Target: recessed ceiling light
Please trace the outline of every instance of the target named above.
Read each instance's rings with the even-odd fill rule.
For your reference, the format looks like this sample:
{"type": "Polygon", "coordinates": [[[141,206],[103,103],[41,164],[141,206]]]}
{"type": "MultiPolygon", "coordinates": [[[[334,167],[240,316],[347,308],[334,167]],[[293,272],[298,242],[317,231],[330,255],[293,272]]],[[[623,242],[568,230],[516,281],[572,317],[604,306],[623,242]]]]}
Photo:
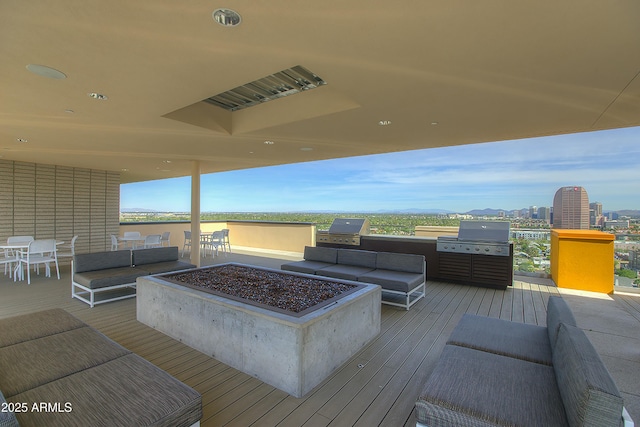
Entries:
{"type": "Polygon", "coordinates": [[[389,120],[381,120],[377,123],[381,126],[387,126],[391,124],[391,121],[389,120]]]}
{"type": "Polygon", "coordinates": [[[17,138],[17,142],[22,143],[27,143],[28,141],[27,139],[23,138],[17,138]]]}
{"type": "Polygon", "coordinates": [[[241,16],[236,11],[229,9],[222,8],[215,10],[212,14],[213,19],[219,24],[225,26],[236,26],[240,24],[241,20],[241,16]]]}
{"type": "Polygon", "coordinates": [[[439,122],[435,121],[434,121],[430,123],[432,124],[430,125],[435,126],[439,124],[439,122]]]}
{"type": "Polygon", "coordinates": [[[265,143],[263,144],[268,145],[274,145],[274,142],[269,140],[263,142],[265,143]]]}
{"type": "Polygon", "coordinates": [[[88,93],[88,96],[95,99],[100,100],[106,100],[109,98],[105,95],[93,92],[92,93],[88,93]]]}
{"type": "Polygon", "coordinates": [[[42,65],[34,64],[30,64],[26,66],[29,71],[41,76],[49,78],[58,79],[65,79],[66,75],[58,70],[42,65]]]}
{"type": "Polygon", "coordinates": [[[71,109],[68,109],[64,110],[65,113],[70,114],[74,114],[75,112],[75,111],[71,109]]]}
{"type": "Polygon", "coordinates": [[[121,171],[123,172],[127,172],[130,170],[126,168],[122,168],[121,171]]]}

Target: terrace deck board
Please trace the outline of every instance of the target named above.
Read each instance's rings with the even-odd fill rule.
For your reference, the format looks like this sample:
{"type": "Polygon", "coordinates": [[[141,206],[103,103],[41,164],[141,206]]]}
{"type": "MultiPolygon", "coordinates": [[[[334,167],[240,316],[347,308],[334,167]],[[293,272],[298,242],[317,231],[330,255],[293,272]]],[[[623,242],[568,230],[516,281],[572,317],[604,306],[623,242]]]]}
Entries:
{"type": "MultiPolygon", "coordinates": [[[[556,287],[541,280],[517,281],[506,291],[432,281],[428,281],[426,296],[408,311],[385,305],[381,308],[381,333],[304,398],[298,399],[230,367],[167,336],[137,321],[135,298],[91,307],[70,297],[70,279],[68,269],[63,267],[60,281],[36,275],[31,284],[16,283],[0,275],[0,318],[57,307],[65,309],[117,342],[163,369],[200,392],[203,398],[203,413],[202,426],[361,426],[415,426],[414,403],[440,355],[449,335],[463,314],[470,313],[535,324],[545,325],[546,303],[549,295],[560,294],[556,287]]],[[[640,322],[640,297],[632,295],[616,294],[611,297],[640,322]]]]}
{"type": "Polygon", "coordinates": [[[620,301],[628,312],[640,322],[640,298],[633,296],[621,295],[617,294],[613,297],[618,301],[620,301]]]}

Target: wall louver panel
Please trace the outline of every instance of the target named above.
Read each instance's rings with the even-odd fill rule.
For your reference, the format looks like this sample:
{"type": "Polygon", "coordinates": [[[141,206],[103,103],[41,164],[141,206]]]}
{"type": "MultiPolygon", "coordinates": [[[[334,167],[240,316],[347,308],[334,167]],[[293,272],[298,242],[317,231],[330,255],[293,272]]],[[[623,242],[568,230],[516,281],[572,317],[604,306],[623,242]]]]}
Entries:
{"type": "Polygon", "coordinates": [[[119,234],[119,194],[120,178],[119,173],[67,167],[0,160],[0,230],[0,241],[5,241],[11,235],[31,235],[38,239],[45,238],[55,238],[68,243],[75,234],[79,236],[76,246],[76,252],[81,253],[106,250],[110,247],[110,234],[119,234]]]}

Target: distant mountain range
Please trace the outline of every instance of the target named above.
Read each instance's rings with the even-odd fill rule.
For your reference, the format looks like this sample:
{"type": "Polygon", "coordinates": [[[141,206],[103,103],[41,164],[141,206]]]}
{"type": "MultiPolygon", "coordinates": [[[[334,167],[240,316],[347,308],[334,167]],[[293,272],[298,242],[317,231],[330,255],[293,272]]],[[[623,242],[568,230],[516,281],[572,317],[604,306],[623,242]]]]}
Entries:
{"type": "MultiPolygon", "coordinates": [[[[465,214],[476,216],[497,216],[500,212],[504,212],[507,216],[511,216],[515,213],[520,211],[524,209],[511,210],[499,209],[486,208],[481,210],[478,209],[465,212],[465,214]]],[[[616,213],[620,216],[625,216],[629,217],[636,218],[640,217],[640,210],[623,210],[603,212],[604,215],[607,216],[611,213],[616,213]]]]}
{"type": "MultiPolygon", "coordinates": [[[[407,208],[409,209],[387,210],[380,210],[369,213],[376,214],[403,214],[407,215],[428,214],[434,215],[441,214],[452,214],[457,212],[441,209],[433,209],[407,208]]],[[[523,210],[521,209],[510,210],[502,209],[484,208],[486,209],[476,209],[466,212],[460,213],[476,216],[497,216],[502,212],[511,217],[516,212],[523,210]]],[[[120,213],[159,213],[163,211],[141,208],[122,208],[120,213]]],[[[640,217],[640,210],[628,210],[611,211],[621,216],[626,216],[634,218],[640,217]]],[[[341,213],[330,210],[313,210],[311,211],[299,212],[302,213],[341,213]]],[[[609,213],[611,212],[605,212],[605,215],[609,213]]],[[[356,212],[360,213],[364,212],[356,212]]]]}
{"type": "Polygon", "coordinates": [[[615,212],[619,215],[621,216],[636,217],[634,218],[640,217],[640,210],[620,210],[618,211],[613,211],[615,212]]]}
{"type": "Polygon", "coordinates": [[[155,210],[151,209],[139,208],[123,208],[119,211],[122,213],[153,213],[162,212],[155,210]]]}

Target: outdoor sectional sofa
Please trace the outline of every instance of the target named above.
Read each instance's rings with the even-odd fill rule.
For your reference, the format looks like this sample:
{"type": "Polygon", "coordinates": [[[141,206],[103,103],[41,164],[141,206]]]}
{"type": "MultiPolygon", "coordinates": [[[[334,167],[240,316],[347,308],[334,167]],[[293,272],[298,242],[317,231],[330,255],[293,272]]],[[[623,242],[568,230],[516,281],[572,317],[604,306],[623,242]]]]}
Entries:
{"type": "Polygon", "coordinates": [[[128,298],[135,297],[135,286],[137,277],[194,268],[197,266],[179,260],[178,247],[170,247],[109,251],[74,255],[72,262],[72,296],[88,304],[92,307],[97,304],[128,298]]]}
{"type": "Polygon", "coordinates": [[[550,296],[548,301],[546,327],[480,316],[465,314],[452,332],[438,361],[415,404],[417,425],[433,427],[446,426],[546,426],[632,426],[633,422],[623,406],[623,400],[612,378],[584,332],[578,328],[571,310],[561,297],[550,296]]]}
{"type": "Polygon", "coordinates": [[[137,426],[198,426],[202,415],[202,399],[199,393],[149,362],[113,341],[62,309],[52,309],[0,320],[0,418],[0,426],[137,426]]]}
{"type": "Polygon", "coordinates": [[[426,277],[426,266],[425,257],[421,255],[370,251],[351,249],[306,246],[304,250],[304,260],[283,264],[280,269],[291,271],[340,279],[370,283],[379,285],[382,289],[382,303],[402,307],[407,310],[425,295],[426,277]]]}

